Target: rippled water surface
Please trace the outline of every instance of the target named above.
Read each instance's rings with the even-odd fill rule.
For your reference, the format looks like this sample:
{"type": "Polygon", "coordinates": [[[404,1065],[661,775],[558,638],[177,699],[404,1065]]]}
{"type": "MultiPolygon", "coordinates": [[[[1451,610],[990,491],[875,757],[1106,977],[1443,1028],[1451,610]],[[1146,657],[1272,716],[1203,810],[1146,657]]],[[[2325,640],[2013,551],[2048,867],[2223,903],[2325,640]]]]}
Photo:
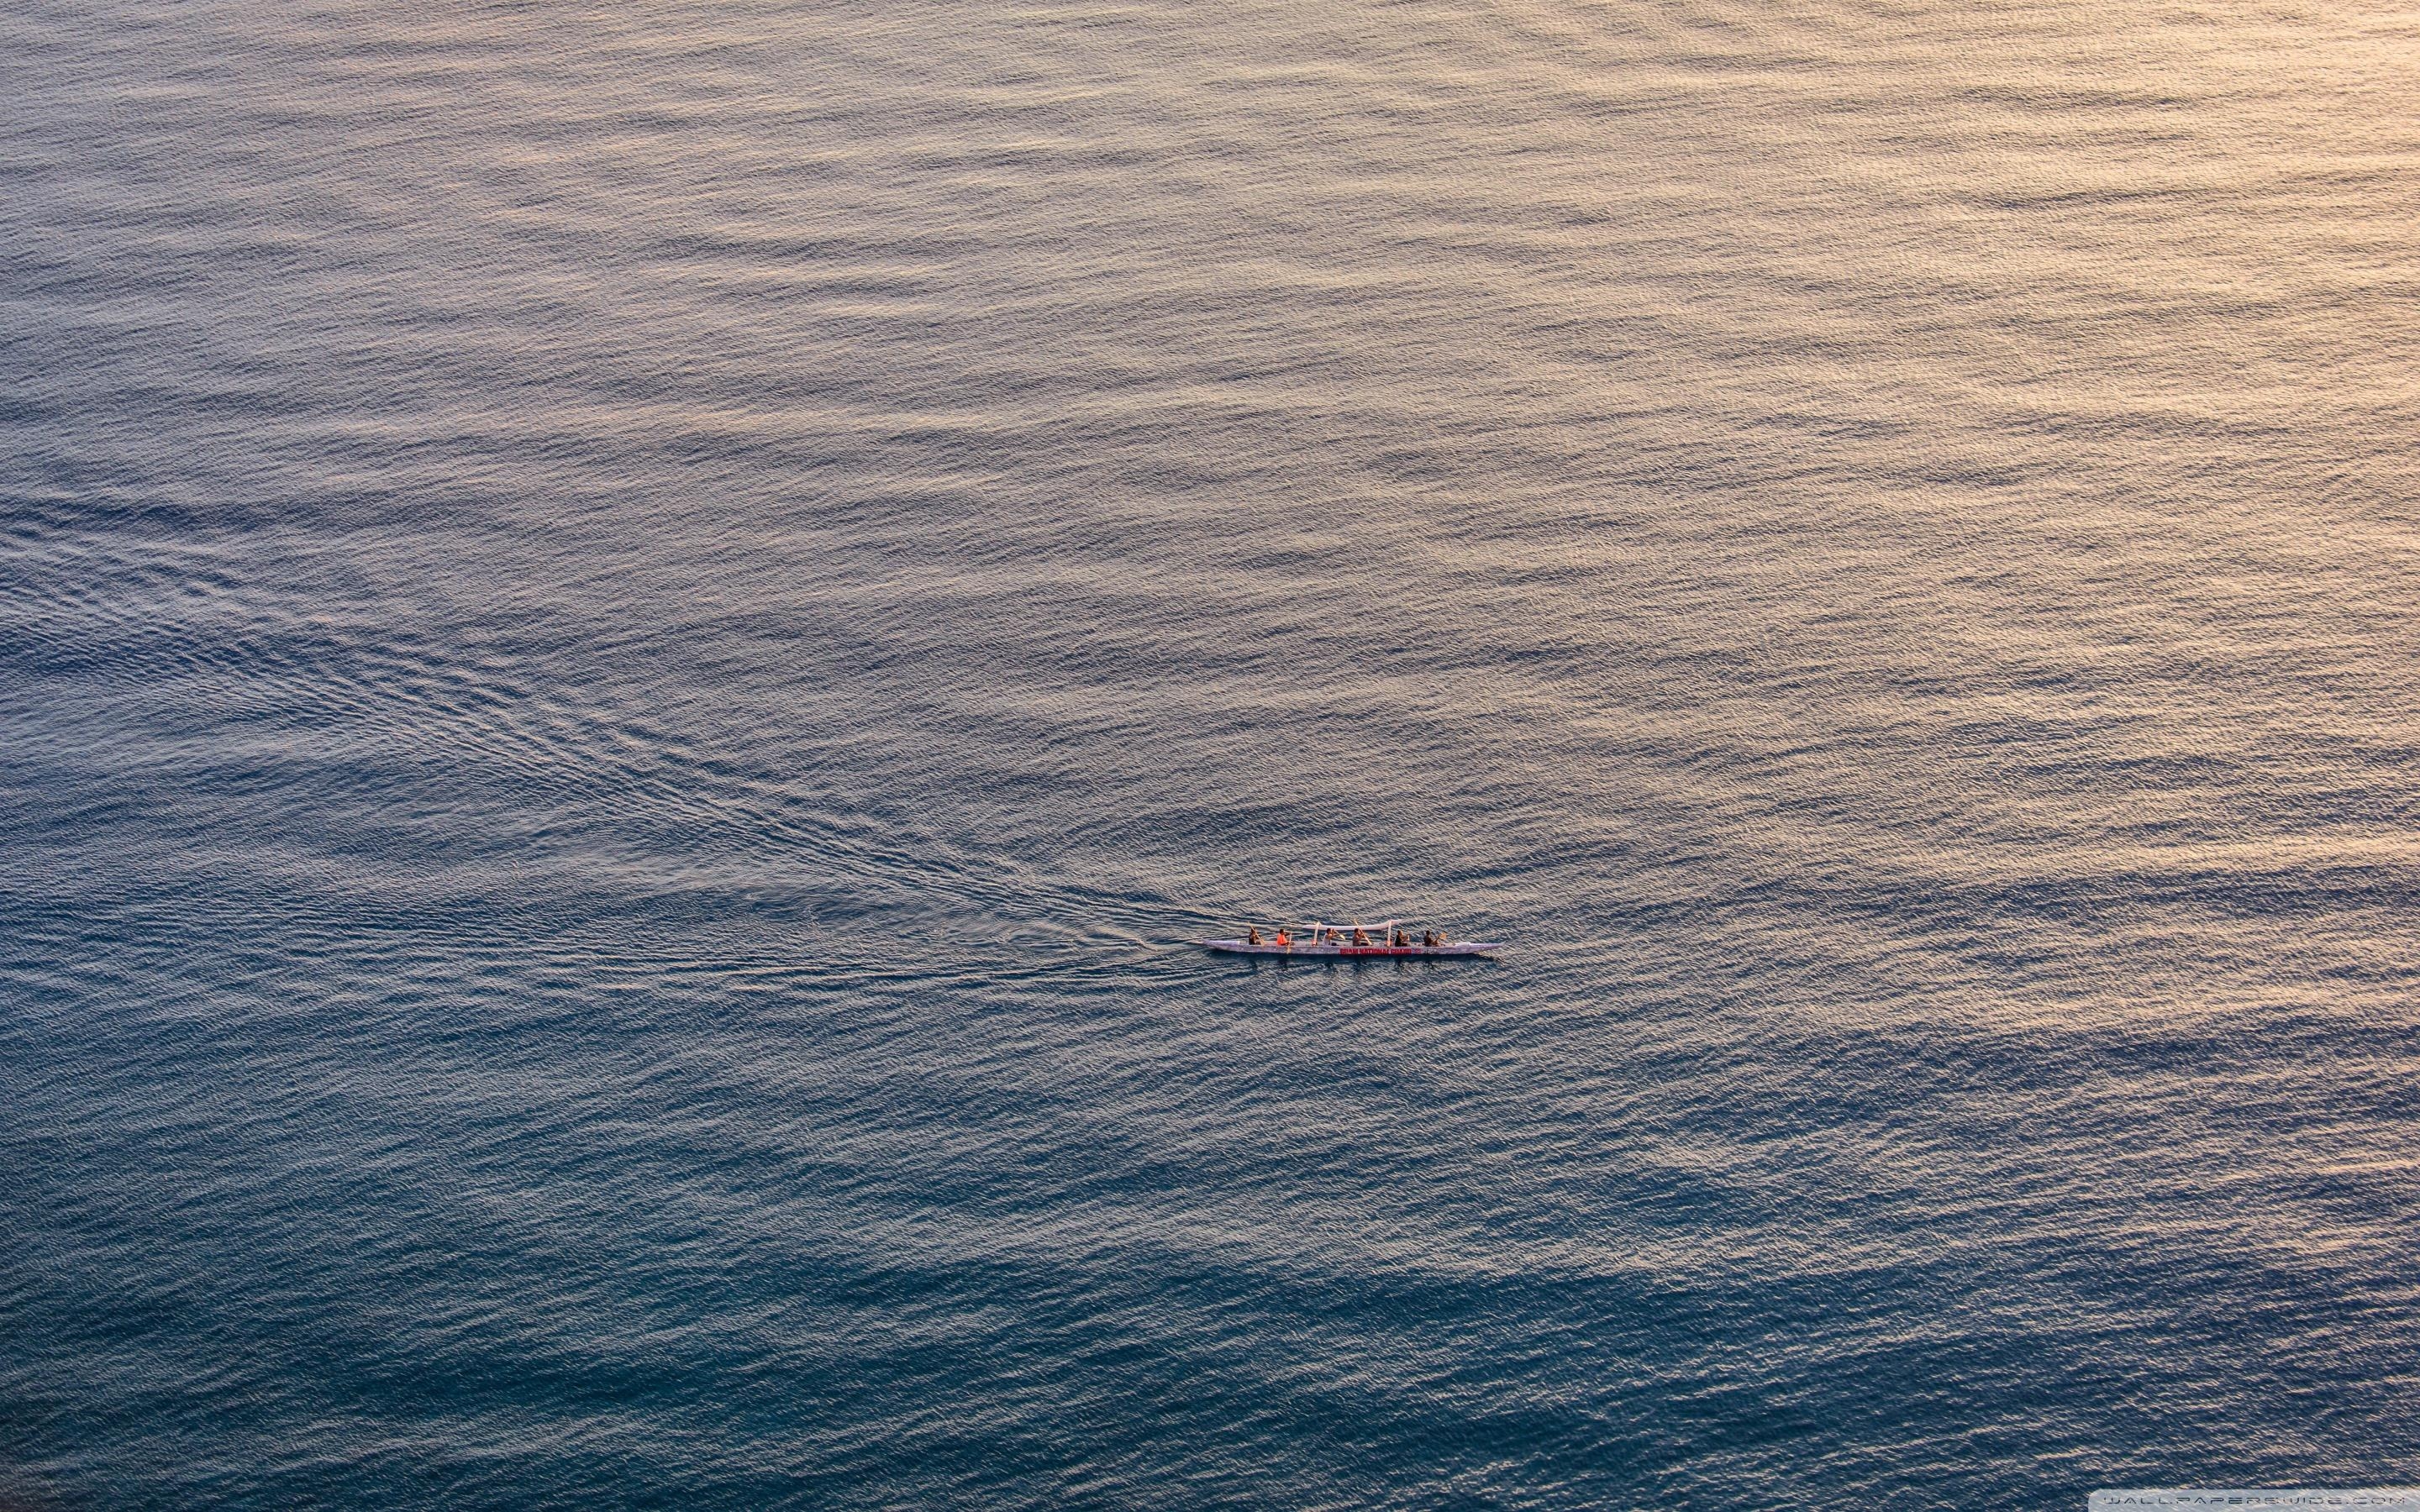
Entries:
{"type": "Polygon", "coordinates": [[[2420,22],[2390,4],[1742,4],[1742,0],[513,5],[23,0],[0,23],[0,1501],[45,1506],[1266,1506],[2070,1507],[2102,1485],[2420,1481],[2420,1050],[2416,1050],[2420,22]],[[1261,966],[1203,958],[1182,942],[1248,918],[1398,914],[1514,944],[1497,965],[1261,966]]]}

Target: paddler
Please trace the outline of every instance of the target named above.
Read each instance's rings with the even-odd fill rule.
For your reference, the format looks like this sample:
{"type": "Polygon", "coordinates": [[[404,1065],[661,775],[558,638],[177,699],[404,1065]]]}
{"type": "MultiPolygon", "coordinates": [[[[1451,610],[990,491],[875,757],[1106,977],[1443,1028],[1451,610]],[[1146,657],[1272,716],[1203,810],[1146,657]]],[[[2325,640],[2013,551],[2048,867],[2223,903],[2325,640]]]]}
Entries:
{"type": "Polygon", "coordinates": [[[1249,928],[1248,933],[1248,944],[1258,947],[1264,943],[1261,933],[1256,925],[1249,928]]]}

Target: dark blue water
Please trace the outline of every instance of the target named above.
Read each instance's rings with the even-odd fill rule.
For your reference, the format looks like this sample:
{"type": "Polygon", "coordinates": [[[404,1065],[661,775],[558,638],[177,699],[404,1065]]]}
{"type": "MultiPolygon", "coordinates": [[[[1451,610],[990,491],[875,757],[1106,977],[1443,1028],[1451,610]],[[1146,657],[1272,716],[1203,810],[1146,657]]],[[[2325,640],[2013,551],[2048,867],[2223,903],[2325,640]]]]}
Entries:
{"type": "Polygon", "coordinates": [[[26,1],[0,15],[0,1495],[23,1508],[250,1506],[2073,1507],[2092,1485],[2417,1481],[2420,483],[2413,27],[2393,8],[1632,3],[390,5],[26,1]],[[1389,916],[1514,943],[1499,964],[1254,967],[1182,943],[1252,919],[1389,916]]]}

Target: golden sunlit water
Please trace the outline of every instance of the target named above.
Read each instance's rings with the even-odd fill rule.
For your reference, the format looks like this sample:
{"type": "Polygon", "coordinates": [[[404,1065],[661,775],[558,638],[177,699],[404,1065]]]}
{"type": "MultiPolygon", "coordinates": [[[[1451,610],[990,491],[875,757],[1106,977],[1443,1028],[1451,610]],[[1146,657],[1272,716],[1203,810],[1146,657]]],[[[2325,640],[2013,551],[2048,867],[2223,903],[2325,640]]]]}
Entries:
{"type": "Polygon", "coordinates": [[[1113,3],[507,5],[31,0],[0,24],[0,1502],[35,1507],[508,1506],[2076,1507],[2095,1485],[2377,1485],[2416,1481],[2418,501],[2420,15],[2390,4],[1113,3]],[[1185,944],[1252,922],[1389,917],[1511,944],[1499,964],[1238,964],[1185,944]]]}

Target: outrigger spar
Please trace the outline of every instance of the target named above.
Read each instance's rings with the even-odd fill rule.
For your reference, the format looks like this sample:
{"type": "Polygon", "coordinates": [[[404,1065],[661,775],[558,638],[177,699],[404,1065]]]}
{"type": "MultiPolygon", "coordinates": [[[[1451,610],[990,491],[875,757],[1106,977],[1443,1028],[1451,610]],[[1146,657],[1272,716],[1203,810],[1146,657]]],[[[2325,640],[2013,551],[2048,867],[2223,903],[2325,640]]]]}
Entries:
{"type": "Polygon", "coordinates": [[[1295,958],[1490,958],[1502,949],[1499,942],[1449,942],[1441,932],[1426,931],[1417,939],[1396,927],[1402,920],[1390,918],[1370,927],[1356,923],[1341,927],[1314,921],[1304,934],[1282,923],[1266,935],[1255,925],[1240,939],[1202,939],[1196,942],[1202,949],[1220,953],[1295,958]]]}

